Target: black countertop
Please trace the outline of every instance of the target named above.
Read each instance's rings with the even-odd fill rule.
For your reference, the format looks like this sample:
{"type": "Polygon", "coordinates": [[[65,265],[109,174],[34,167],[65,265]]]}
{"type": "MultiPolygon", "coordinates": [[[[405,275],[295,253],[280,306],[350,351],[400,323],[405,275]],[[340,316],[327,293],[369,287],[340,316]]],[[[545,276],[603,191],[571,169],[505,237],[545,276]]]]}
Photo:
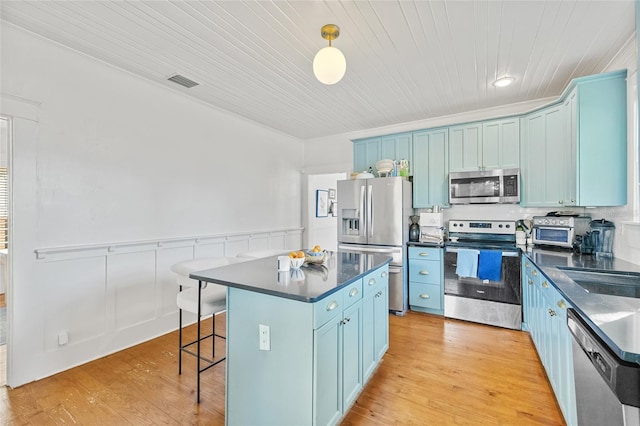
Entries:
{"type": "MultiPolygon", "coordinates": [[[[585,290],[565,273],[566,269],[578,269],[605,272],[640,274],[640,265],[633,264],[619,259],[598,259],[590,255],[579,255],[568,252],[534,248],[523,251],[563,295],[567,300],[592,327],[595,332],[621,359],[631,362],[640,363],[640,298],[628,297],[591,293],[585,290]]],[[[640,287],[640,275],[637,283],[640,287]]]]}
{"type": "Polygon", "coordinates": [[[328,259],[322,264],[305,264],[299,269],[294,269],[284,272],[277,271],[277,256],[272,256],[191,273],[190,278],[198,280],[300,301],[312,303],[322,299],[365,275],[369,272],[390,262],[392,257],[382,254],[377,254],[339,251],[337,252],[328,252],[328,259]]]}

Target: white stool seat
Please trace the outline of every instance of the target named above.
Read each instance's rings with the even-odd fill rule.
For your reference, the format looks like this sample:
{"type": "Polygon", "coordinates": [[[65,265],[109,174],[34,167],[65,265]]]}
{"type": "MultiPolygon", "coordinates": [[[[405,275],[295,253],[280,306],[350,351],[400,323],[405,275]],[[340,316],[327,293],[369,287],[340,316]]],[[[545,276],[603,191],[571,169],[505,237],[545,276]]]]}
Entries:
{"type": "Polygon", "coordinates": [[[172,265],[171,270],[177,274],[177,284],[186,287],[198,287],[198,281],[189,278],[189,274],[197,271],[201,271],[227,265],[249,260],[235,257],[214,257],[210,258],[201,258],[180,262],[172,265]]]}
{"type": "MultiPolygon", "coordinates": [[[[201,290],[201,315],[204,316],[220,313],[226,310],[226,287],[214,284],[208,284],[207,287],[201,290]]],[[[198,310],[197,304],[198,298],[198,287],[194,288],[189,288],[178,293],[177,298],[177,304],[180,309],[197,314],[198,310]]]]}

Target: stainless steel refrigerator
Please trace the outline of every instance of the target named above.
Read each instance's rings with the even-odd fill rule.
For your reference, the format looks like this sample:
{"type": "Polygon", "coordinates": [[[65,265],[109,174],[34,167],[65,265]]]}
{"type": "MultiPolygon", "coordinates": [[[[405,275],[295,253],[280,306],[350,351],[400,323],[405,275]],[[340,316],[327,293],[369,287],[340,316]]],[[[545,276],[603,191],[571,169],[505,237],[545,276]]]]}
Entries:
{"type": "Polygon", "coordinates": [[[354,251],[373,252],[389,254],[393,259],[389,267],[389,310],[396,314],[404,315],[408,308],[408,287],[405,245],[408,239],[409,227],[409,217],[413,214],[412,201],[412,184],[400,177],[388,177],[386,178],[358,179],[338,181],[337,186],[338,216],[338,249],[344,251],[354,251]]]}

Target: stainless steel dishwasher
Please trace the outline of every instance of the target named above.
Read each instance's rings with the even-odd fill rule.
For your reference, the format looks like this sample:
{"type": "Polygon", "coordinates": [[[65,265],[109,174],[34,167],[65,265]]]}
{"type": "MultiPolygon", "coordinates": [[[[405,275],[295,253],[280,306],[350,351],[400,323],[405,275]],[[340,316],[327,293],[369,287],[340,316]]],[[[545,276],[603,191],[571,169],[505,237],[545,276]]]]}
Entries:
{"type": "Polygon", "coordinates": [[[567,323],[573,338],[572,344],[576,395],[578,426],[640,426],[640,364],[627,362],[615,355],[576,311],[570,308],[567,312],[567,323]]]}

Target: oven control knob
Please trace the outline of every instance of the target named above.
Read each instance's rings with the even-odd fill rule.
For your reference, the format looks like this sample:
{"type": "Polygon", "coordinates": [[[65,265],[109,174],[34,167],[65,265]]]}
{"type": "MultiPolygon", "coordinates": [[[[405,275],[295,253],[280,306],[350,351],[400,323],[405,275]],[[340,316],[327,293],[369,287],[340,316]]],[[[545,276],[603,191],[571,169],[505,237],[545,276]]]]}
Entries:
{"type": "Polygon", "coordinates": [[[501,224],[499,224],[498,227],[501,228],[504,226],[501,224]]]}
{"type": "Polygon", "coordinates": [[[507,224],[505,225],[507,229],[511,227],[509,226],[511,225],[507,224]]]}

